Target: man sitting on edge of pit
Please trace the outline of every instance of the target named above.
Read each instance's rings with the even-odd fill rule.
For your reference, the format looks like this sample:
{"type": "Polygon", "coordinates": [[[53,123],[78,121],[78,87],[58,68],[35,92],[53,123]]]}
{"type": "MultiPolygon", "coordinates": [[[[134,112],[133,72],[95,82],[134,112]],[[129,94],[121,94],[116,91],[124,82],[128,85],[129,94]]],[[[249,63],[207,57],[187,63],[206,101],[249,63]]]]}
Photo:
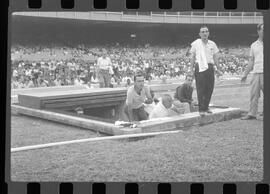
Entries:
{"type": "Polygon", "coordinates": [[[194,106],[194,102],[192,98],[193,88],[192,84],[193,82],[193,76],[191,74],[187,74],[185,80],[185,82],[181,85],[176,88],[176,92],[174,97],[175,99],[176,100],[181,102],[181,104],[179,103],[177,103],[178,106],[182,106],[184,109],[187,109],[187,104],[189,108],[189,110],[185,110],[185,114],[186,113],[189,112],[194,112],[195,110],[194,106]]]}
{"type": "Polygon", "coordinates": [[[177,113],[173,108],[173,101],[172,97],[168,94],[164,94],[161,98],[161,99],[151,112],[149,116],[149,119],[158,118],[167,117],[177,115],[177,113]]]}
{"type": "Polygon", "coordinates": [[[144,107],[143,103],[150,104],[153,102],[152,96],[151,96],[149,87],[145,86],[144,83],[144,76],[142,72],[138,72],[134,77],[134,85],[133,85],[128,88],[127,93],[126,105],[124,109],[125,112],[128,117],[130,122],[135,121],[147,120],[149,115],[148,114],[145,110],[144,107]]]}

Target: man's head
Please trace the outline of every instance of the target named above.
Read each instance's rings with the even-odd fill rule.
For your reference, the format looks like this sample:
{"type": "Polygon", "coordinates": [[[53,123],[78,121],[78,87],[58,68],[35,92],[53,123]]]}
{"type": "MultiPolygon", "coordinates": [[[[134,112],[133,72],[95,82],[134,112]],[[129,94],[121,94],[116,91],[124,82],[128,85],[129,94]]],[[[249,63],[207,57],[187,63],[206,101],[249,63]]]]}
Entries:
{"type": "Polygon", "coordinates": [[[200,34],[201,39],[207,40],[209,36],[209,30],[207,26],[202,26],[200,29],[199,36],[200,34]]]}
{"type": "Polygon", "coordinates": [[[261,38],[263,41],[263,35],[264,27],[263,23],[257,25],[257,31],[260,39],[261,38]]]}
{"type": "Polygon", "coordinates": [[[164,94],[162,97],[162,103],[164,107],[168,109],[172,107],[173,100],[171,96],[168,94],[164,94]]]}
{"type": "Polygon", "coordinates": [[[102,49],[102,53],[101,54],[103,58],[106,58],[107,54],[107,53],[106,49],[102,49]]]}
{"type": "Polygon", "coordinates": [[[143,88],[144,84],[144,75],[141,73],[137,73],[134,77],[134,85],[137,89],[141,90],[143,88]]]}
{"type": "Polygon", "coordinates": [[[131,81],[128,77],[127,82],[127,84],[130,85],[131,83],[131,81]]]}
{"type": "Polygon", "coordinates": [[[185,83],[189,85],[192,85],[193,81],[193,76],[191,74],[187,74],[185,79],[185,83]]]}

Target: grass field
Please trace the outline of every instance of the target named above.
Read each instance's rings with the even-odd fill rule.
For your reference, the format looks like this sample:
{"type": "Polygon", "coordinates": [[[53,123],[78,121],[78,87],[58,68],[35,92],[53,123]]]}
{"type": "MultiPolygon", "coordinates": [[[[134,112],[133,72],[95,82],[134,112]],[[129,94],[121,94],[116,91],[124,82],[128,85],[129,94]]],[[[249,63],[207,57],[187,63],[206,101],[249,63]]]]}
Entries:
{"type": "MultiPolygon", "coordinates": [[[[206,126],[192,128],[182,132],[138,140],[126,139],[128,140],[111,140],[68,145],[50,148],[14,153],[11,154],[11,177],[13,181],[135,181],[157,181],[161,182],[184,181],[200,182],[205,181],[260,181],[263,177],[263,124],[262,120],[243,121],[239,119],[229,121],[211,124],[206,126]]],[[[11,116],[11,147],[16,147],[44,143],[93,137],[98,134],[90,131],[37,119],[23,116],[11,116]]],[[[213,95],[212,103],[220,105],[228,105],[248,110],[249,104],[249,87],[237,87],[235,88],[216,88],[213,95]]],[[[259,111],[262,112],[262,99],[260,99],[259,107],[259,111]]]]}

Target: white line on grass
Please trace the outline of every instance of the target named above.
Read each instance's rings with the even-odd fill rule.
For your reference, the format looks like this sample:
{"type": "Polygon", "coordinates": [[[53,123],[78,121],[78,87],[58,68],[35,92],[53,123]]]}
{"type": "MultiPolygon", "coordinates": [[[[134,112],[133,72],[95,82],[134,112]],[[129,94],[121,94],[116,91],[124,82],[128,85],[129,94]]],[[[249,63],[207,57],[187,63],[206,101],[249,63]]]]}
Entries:
{"type": "Polygon", "coordinates": [[[35,149],[39,149],[57,146],[70,144],[88,142],[105,140],[122,139],[136,137],[141,137],[154,136],[158,135],[175,133],[182,132],[182,130],[174,130],[174,131],[156,132],[148,133],[132,134],[122,135],[118,135],[106,137],[99,137],[83,139],[73,140],[60,142],[56,142],[52,143],[42,144],[27,146],[12,148],[11,149],[11,153],[16,152],[31,150],[35,149]]]}

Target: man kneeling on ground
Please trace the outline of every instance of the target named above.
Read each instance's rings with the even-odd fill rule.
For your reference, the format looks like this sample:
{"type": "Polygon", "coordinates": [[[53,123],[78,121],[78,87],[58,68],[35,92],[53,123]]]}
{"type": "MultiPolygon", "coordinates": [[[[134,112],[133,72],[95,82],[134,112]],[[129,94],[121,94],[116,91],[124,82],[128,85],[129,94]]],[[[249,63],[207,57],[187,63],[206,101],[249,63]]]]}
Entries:
{"type": "Polygon", "coordinates": [[[149,87],[145,86],[144,85],[144,78],[143,73],[137,73],[134,77],[134,85],[129,87],[127,91],[127,97],[126,101],[125,112],[128,117],[130,122],[135,121],[147,120],[149,115],[148,114],[145,110],[144,107],[143,103],[150,104],[153,102],[149,87]]]}

